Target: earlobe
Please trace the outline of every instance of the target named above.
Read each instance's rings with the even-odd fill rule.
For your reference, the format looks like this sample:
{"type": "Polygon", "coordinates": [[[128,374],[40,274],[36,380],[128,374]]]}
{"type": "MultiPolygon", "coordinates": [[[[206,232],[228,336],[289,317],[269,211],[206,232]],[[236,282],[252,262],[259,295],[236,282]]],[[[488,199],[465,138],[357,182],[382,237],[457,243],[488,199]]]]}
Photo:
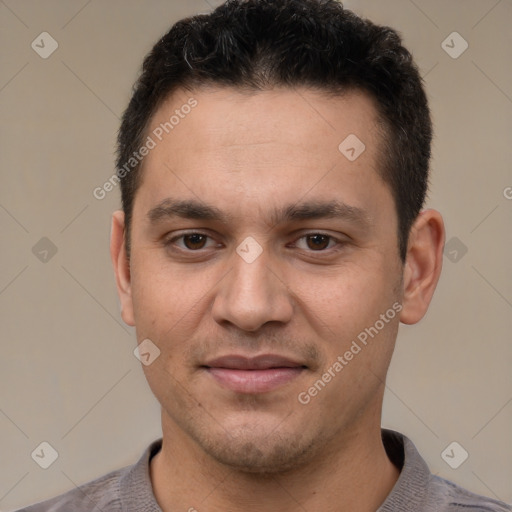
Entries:
{"type": "Polygon", "coordinates": [[[404,271],[403,287],[403,309],[400,316],[400,321],[406,324],[413,324],[419,321],[426,313],[439,279],[442,267],[445,233],[444,224],[440,213],[434,210],[425,210],[419,215],[411,228],[404,271]]]}
{"type": "Polygon", "coordinates": [[[130,326],[134,326],[133,304],[132,300],[130,266],[126,253],[124,213],[120,210],[113,213],[112,219],[110,243],[110,254],[114,269],[118,294],[121,306],[121,314],[124,321],[130,326]]]}

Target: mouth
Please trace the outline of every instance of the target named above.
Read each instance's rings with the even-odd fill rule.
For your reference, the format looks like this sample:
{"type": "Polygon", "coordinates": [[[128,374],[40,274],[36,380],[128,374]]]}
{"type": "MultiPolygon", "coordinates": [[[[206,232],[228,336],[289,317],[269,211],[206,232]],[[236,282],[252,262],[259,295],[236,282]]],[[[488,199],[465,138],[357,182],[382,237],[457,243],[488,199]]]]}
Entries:
{"type": "Polygon", "coordinates": [[[207,362],[202,368],[221,386],[235,392],[240,393],[252,394],[269,392],[283,386],[296,378],[308,367],[304,364],[282,356],[269,354],[253,357],[247,357],[239,355],[229,355],[217,358],[207,362]]]}

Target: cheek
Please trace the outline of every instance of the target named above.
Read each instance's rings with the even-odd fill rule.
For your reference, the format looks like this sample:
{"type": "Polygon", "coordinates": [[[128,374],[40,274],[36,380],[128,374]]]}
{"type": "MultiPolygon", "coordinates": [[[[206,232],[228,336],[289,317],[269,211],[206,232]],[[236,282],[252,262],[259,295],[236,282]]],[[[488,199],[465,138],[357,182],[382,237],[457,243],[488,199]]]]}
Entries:
{"type": "Polygon", "coordinates": [[[290,272],[287,278],[287,282],[302,309],[302,313],[309,316],[311,321],[316,321],[331,336],[341,334],[352,334],[359,329],[364,328],[369,321],[373,322],[392,304],[394,297],[389,270],[383,271],[378,264],[373,268],[363,265],[352,264],[339,267],[328,272],[324,271],[313,274],[305,272],[290,272]]]}
{"type": "Polygon", "coordinates": [[[140,336],[149,337],[153,336],[155,339],[178,338],[178,333],[186,337],[188,332],[189,326],[193,324],[212,285],[215,281],[208,271],[202,270],[197,267],[186,269],[176,265],[172,265],[158,254],[149,252],[142,254],[134,261],[132,276],[132,293],[137,331],[140,336]]]}

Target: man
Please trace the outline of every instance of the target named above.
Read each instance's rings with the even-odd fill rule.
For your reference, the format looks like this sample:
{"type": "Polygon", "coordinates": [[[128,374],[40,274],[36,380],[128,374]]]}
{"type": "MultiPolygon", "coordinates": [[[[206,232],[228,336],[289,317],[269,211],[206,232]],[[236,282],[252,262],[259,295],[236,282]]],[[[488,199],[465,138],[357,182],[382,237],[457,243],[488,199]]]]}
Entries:
{"type": "Polygon", "coordinates": [[[385,380],[400,322],[413,325],[425,315],[441,272],[444,226],[439,212],[422,209],[427,188],[432,129],[426,97],[416,66],[394,30],[362,20],[333,0],[232,0],[208,14],[180,21],[158,42],[147,57],[119,132],[118,172],[124,210],[113,215],[111,249],[124,322],[135,327],[145,375],[162,408],[163,440],[153,443],[136,465],[110,474],[26,511],[298,511],[511,511],[506,504],[474,494],[431,474],[410,440],[380,426],[385,380]]]}

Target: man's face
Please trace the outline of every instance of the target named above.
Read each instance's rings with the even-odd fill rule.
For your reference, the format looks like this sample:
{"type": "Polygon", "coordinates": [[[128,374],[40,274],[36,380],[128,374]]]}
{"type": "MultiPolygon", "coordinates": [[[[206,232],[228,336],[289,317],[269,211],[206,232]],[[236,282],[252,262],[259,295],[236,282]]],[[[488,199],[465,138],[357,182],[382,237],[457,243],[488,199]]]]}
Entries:
{"type": "Polygon", "coordinates": [[[150,339],[162,352],[144,371],[150,385],[163,408],[163,425],[203,453],[238,469],[263,472],[284,470],[328,453],[363,427],[378,424],[385,377],[398,327],[397,305],[401,299],[402,266],[398,255],[397,218],[391,192],[376,171],[381,162],[375,106],[365,94],[352,92],[336,98],[305,90],[280,89],[248,95],[231,88],[176,93],[163,104],[152,120],[148,136],[193,97],[198,103],[160,142],[153,134],[156,145],[144,160],[142,184],[136,194],[131,235],[130,296],[122,302],[125,321],[136,324],[138,340],[150,339]],[[360,147],[339,145],[353,133],[366,147],[354,161],[360,147]]]}

